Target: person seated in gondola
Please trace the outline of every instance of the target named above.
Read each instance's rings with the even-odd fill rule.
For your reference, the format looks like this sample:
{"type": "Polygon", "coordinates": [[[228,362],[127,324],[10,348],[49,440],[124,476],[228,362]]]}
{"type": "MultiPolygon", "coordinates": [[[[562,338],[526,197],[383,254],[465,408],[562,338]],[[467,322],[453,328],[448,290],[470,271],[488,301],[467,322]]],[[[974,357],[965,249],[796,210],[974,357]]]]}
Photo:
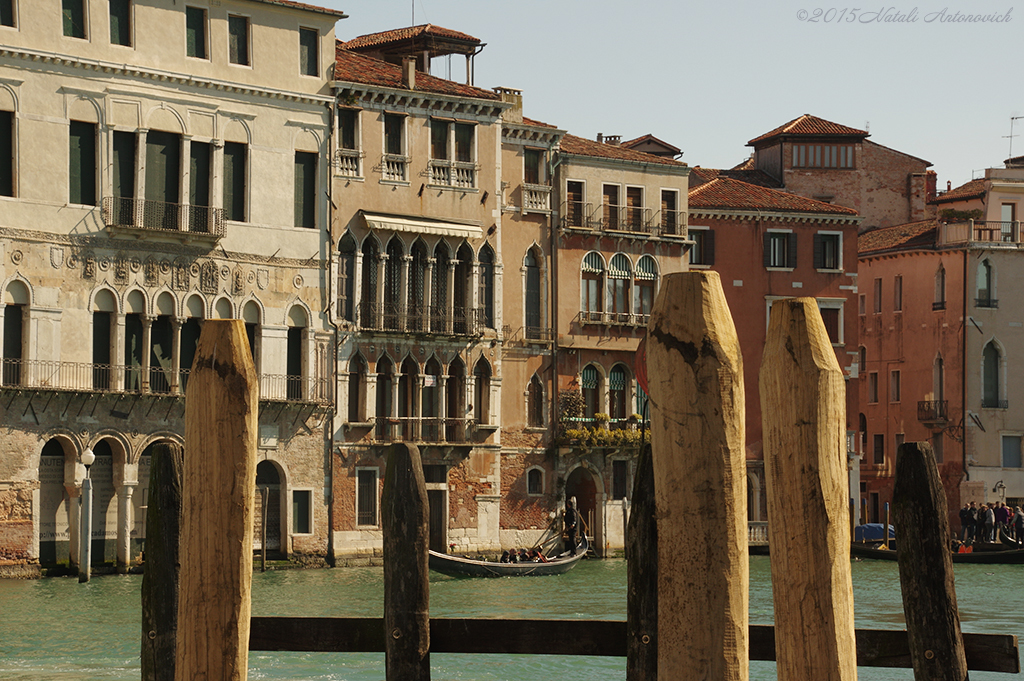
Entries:
{"type": "Polygon", "coordinates": [[[510,551],[506,550],[502,553],[500,560],[501,563],[508,563],[510,562],[509,557],[509,552],[510,551]]]}

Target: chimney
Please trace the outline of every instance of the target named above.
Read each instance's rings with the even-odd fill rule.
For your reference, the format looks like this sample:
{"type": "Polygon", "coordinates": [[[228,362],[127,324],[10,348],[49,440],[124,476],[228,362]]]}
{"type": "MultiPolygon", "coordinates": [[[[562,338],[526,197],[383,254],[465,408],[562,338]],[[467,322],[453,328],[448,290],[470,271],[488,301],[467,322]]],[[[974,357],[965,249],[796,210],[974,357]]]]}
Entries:
{"type": "Polygon", "coordinates": [[[609,135],[604,138],[605,143],[614,146],[619,146],[621,142],[621,135],[609,135]]]}
{"type": "Polygon", "coordinates": [[[415,82],[416,64],[416,57],[404,57],[402,63],[402,86],[413,91],[416,86],[415,82]]]}
{"type": "Polygon", "coordinates": [[[598,132],[596,140],[599,143],[603,143],[604,139],[603,138],[603,134],[598,132]]]}
{"type": "Polygon", "coordinates": [[[495,87],[494,91],[500,95],[502,102],[509,103],[514,105],[503,114],[503,121],[514,123],[522,123],[523,119],[523,99],[521,90],[504,87],[495,87]]]}

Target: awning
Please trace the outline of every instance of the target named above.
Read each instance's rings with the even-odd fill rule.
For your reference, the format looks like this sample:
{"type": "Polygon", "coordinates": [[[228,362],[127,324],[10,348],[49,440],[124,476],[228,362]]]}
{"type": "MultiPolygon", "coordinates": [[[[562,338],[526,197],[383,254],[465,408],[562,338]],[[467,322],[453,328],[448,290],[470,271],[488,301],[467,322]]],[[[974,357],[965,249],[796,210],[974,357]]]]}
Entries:
{"type": "Polygon", "coordinates": [[[368,228],[376,230],[389,230],[405,232],[467,238],[468,239],[481,238],[483,234],[482,228],[475,225],[434,220],[420,217],[376,214],[363,212],[368,228]]]}

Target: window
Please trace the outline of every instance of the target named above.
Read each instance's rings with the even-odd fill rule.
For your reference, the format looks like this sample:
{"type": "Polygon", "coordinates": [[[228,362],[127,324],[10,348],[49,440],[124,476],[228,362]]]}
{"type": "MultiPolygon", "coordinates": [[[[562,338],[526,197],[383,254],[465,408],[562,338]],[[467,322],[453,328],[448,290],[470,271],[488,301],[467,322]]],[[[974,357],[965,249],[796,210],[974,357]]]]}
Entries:
{"type": "Polygon", "coordinates": [[[319,76],[319,66],[318,53],[319,35],[317,30],[306,28],[299,28],[299,52],[300,74],[308,76],[319,76]]]}
{"type": "Polygon", "coordinates": [[[612,496],[613,500],[620,500],[627,498],[628,480],[628,462],[624,460],[613,460],[612,465],[612,496]]]}
{"type": "Polygon", "coordinates": [[[858,353],[858,374],[862,374],[866,375],[866,371],[867,353],[865,346],[860,346],[858,353]]]}
{"type": "Polygon", "coordinates": [[[894,455],[898,454],[900,446],[904,444],[905,440],[905,433],[895,433],[894,450],[894,455]]]}
{"type": "Polygon", "coordinates": [[[525,335],[527,339],[540,339],[542,323],[541,308],[541,270],[535,253],[533,249],[526,252],[524,260],[525,276],[525,335]]]}
{"type": "Polygon", "coordinates": [[[982,398],[982,408],[1007,408],[1007,403],[1001,400],[1001,353],[994,342],[989,342],[983,349],[982,398]]]}
{"type": "Polygon", "coordinates": [[[628,375],[623,365],[615,365],[609,375],[609,408],[610,426],[615,427],[624,427],[627,418],[628,386],[628,375]]]}
{"type": "Polygon", "coordinates": [[[248,66],[250,64],[249,45],[249,19],[245,16],[228,15],[228,33],[229,63],[248,66]]]}
{"type": "Polygon", "coordinates": [[[792,149],[792,168],[817,168],[850,169],[854,168],[854,144],[793,144],[792,149]]]}
{"type": "Polygon", "coordinates": [[[841,234],[835,233],[818,233],[814,235],[814,268],[820,270],[842,270],[841,234]]]}
{"type": "Polygon", "coordinates": [[[584,227],[589,216],[589,210],[584,203],[584,183],[580,181],[573,181],[569,180],[566,184],[566,209],[565,222],[566,226],[577,227],[584,227]]]}
{"type": "Polygon", "coordinates": [[[0,196],[14,196],[14,176],[15,168],[14,145],[14,112],[0,110],[0,196]]]}
{"type": "Polygon", "coordinates": [[[543,385],[539,377],[535,374],[532,378],[528,387],[527,396],[527,419],[529,427],[543,427],[544,419],[543,385]]]}
{"type": "Polygon", "coordinates": [[[620,252],[612,257],[607,274],[607,285],[609,292],[609,311],[612,315],[613,322],[628,322],[632,302],[629,289],[632,278],[631,265],[628,257],[620,252]]]}
{"type": "Polygon", "coordinates": [[[353,177],[361,177],[360,158],[358,147],[358,131],[359,111],[354,109],[338,109],[337,113],[338,133],[337,137],[339,146],[335,166],[338,174],[353,177]]]}
{"type": "Polygon", "coordinates": [[[582,269],[581,296],[581,310],[587,313],[597,313],[587,318],[599,320],[603,309],[603,296],[604,264],[600,254],[592,251],[585,256],[582,269]]]}
{"type": "Polygon", "coordinates": [[[85,39],[86,35],[86,11],[85,4],[86,0],[62,0],[63,28],[63,36],[85,39]]]}
{"type": "Polygon", "coordinates": [[[901,374],[900,370],[894,370],[890,372],[890,402],[901,402],[901,374]]]}
{"type": "Polygon", "coordinates": [[[4,309],[3,332],[3,352],[2,385],[20,385],[22,377],[23,343],[23,329],[27,320],[25,319],[26,305],[22,304],[5,304],[4,309]]]}
{"type": "Polygon", "coordinates": [[[475,385],[475,411],[477,424],[482,425],[489,425],[491,422],[490,403],[490,389],[491,371],[490,366],[486,360],[481,358],[477,363],[474,369],[475,385]]]}
{"type": "Polygon", "coordinates": [[[14,0],[0,0],[0,26],[15,27],[14,14],[14,0]]]}
{"type": "Polygon", "coordinates": [[[935,275],[935,292],[933,304],[933,310],[944,310],[946,306],[946,277],[944,267],[940,265],[935,275]]]}
{"type": "Polygon", "coordinates": [[[902,311],[902,275],[897,275],[894,279],[894,305],[893,309],[898,312],[902,311]]]}
{"type": "Polygon", "coordinates": [[[839,345],[843,343],[842,324],[842,308],[833,306],[827,303],[823,303],[819,300],[819,310],[825,327],[831,342],[834,345],[839,345]]]}
{"type": "Polygon", "coordinates": [[[246,221],[247,155],[247,144],[232,142],[225,142],[223,154],[224,162],[224,196],[223,205],[226,220],[241,221],[246,221]]]}
{"type": "Polygon", "coordinates": [[[495,324],[494,289],[494,253],[489,245],[485,244],[481,249],[479,255],[479,291],[478,296],[483,325],[487,328],[494,328],[495,324]]]}
{"type": "Polygon", "coordinates": [[[884,443],[885,439],[884,434],[873,434],[873,463],[876,465],[885,465],[885,454],[884,443]]]}
{"type": "Polygon", "coordinates": [[[311,500],[312,494],[311,490],[292,490],[292,534],[312,534],[312,504],[311,500]]]}
{"type": "Polygon", "coordinates": [[[878,403],[878,376],[877,372],[868,372],[868,403],[878,403]]]}
{"type": "Polygon", "coordinates": [[[931,442],[936,463],[939,464],[943,463],[944,459],[944,450],[943,443],[944,445],[943,431],[941,431],[932,435],[931,442]]]}
{"type": "Polygon", "coordinates": [[[874,278],[874,289],[873,312],[876,314],[880,314],[882,309],[882,282],[881,278],[874,278]]]}
{"type": "Polygon", "coordinates": [[[384,114],[384,121],[385,145],[385,154],[401,155],[403,152],[403,137],[404,117],[396,114],[384,114]]]}
{"type": "Polygon", "coordinates": [[[109,0],[110,32],[110,38],[111,44],[126,46],[132,46],[131,25],[131,14],[132,4],[131,0],[109,0]]]}
{"type": "Polygon", "coordinates": [[[649,255],[643,255],[637,262],[633,292],[634,296],[634,313],[640,316],[639,323],[646,324],[648,318],[652,311],[658,281],[657,262],[649,255]]]}
{"type": "Polygon", "coordinates": [[[431,133],[431,158],[429,166],[429,178],[431,184],[469,188],[474,187],[476,177],[474,160],[474,125],[454,122],[446,119],[434,118],[430,121],[431,133]]]}
{"type": "Polygon", "coordinates": [[[378,469],[357,469],[357,488],[356,493],[357,525],[364,526],[376,526],[378,522],[378,469]]]}
{"type": "Polygon", "coordinates": [[[427,324],[425,302],[425,297],[428,283],[426,279],[427,273],[427,248],[423,239],[417,239],[411,248],[407,271],[406,326],[407,330],[414,331],[427,331],[427,324]]]}
{"type": "Polygon", "coordinates": [[[356,244],[351,234],[346,234],[341,241],[339,247],[338,272],[338,293],[339,297],[337,311],[339,317],[343,320],[350,322],[354,321],[355,302],[354,295],[356,271],[355,267],[356,259],[356,244]]]}
{"type": "Polygon", "coordinates": [[[190,156],[189,217],[189,230],[197,232],[208,232],[212,223],[210,210],[209,210],[211,194],[213,145],[209,143],[204,143],[193,140],[190,144],[190,156]]]}
{"type": "Polygon", "coordinates": [[[601,397],[601,378],[600,373],[594,365],[587,365],[583,370],[581,377],[581,388],[584,401],[584,419],[593,420],[596,414],[601,412],[600,395],[601,397]]]}
{"type": "Polygon", "coordinates": [[[435,333],[442,333],[446,331],[452,316],[448,303],[449,299],[447,285],[450,262],[450,257],[448,249],[443,239],[438,241],[433,253],[434,263],[431,285],[430,330],[435,333]]]}
{"type": "Polygon", "coordinates": [[[998,302],[995,298],[994,293],[994,269],[990,260],[986,259],[979,264],[977,278],[977,296],[975,302],[977,308],[998,308],[998,302]]]}
{"type": "Polygon", "coordinates": [[[475,126],[471,124],[461,123],[454,124],[455,160],[459,162],[466,163],[473,161],[473,148],[474,132],[475,126]]]}
{"type": "Polygon", "coordinates": [[[69,187],[69,204],[96,205],[96,167],[97,163],[96,148],[96,124],[71,120],[70,126],[69,187]]]}
{"type": "Polygon", "coordinates": [[[605,184],[602,190],[603,220],[603,225],[605,229],[615,230],[620,229],[620,210],[619,187],[616,185],[609,185],[605,184]]]}
{"type": "Polygon", "coordinates": [[[186,56],[201,59],[208,59],[207,44],[207,15],[205,9],[196,7],[185,7],[186,21],[186,56]]]}
{"type": "Polygon", "coordinates": [[[294,197],[295,203],[294,207],[295,227],[316,228],[317,198],[317,153],[297,151],[295,154],[294,171],[295,193],[294,197]]]}
{"type": "Polygon", "coordinates": [[[627,230],[634,231],[640,231],[645,228],[643,191],[643,187],[626,187],[625,225],[627,230]]]}
{"type": "Polygon", "coordinates": [[[661,230],[662,234],[678,235],[682,233],[682,226],[678,209],[678,192],[675,190],[661,190],[661,230]]]}
{"type": "Polygon", "coordinates": [[[796,267],[797,234],[793,232],[783,232],[769,231],[764,234],[764,267],[769,268],[784,268],[791,269],[796,267]]]}
{"type": "Polygon", "coordinates": [[[145,227],[173,230],[179,229],[179,211],[181,199],[181,181],[182,177],[181,154],[182,140],[180,135],[174,133],[155,130],[150,130],[146,135],[146,145],[145,198],[147,202],[147,210],[144,215],[144,223],[145,227]]]}
{"type": "Polygon", "coordinates": [[[543,156],[544,152],[538,149],[524,149],[524,183],[529,184],[537,185],[541,184],[543,156]]]}
{"type": "Polygon", "coordinates": [[[543,471],[538,468],[532,468],[527,471],[527,493],[530,495],[539,495],[543,494],[543,471]]]}
{"type": "Polygon", "coordinates": [[[388,243],[386,250],[386,263],[384,269],[384,304],[383,308],[384,320],[384,328],[396,331],[399,327],[399,316],[401,301],[402,260],[404,255],[402,241],[396,235],[388,243]]]}
{"type": "Polygon", "coordinates": [[[866,294],[859,294],[858,299],[858,303],[859,315],[863,316],[866,315],[866,294]]]}
{"type": "Polygon", "coordinates": [[[1020,435],[1002,435],[1002,468],[1022,468],[1022,456],[1021,452],[1022,438],[1020,435]]]}

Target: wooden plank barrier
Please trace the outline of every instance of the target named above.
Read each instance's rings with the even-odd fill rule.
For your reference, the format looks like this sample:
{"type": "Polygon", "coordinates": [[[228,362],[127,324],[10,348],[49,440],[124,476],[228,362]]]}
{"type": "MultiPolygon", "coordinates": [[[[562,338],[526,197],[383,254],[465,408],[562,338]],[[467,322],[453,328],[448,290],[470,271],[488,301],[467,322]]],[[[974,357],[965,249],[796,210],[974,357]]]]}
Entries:
{"type": "Polygon", "coordinates": [[[647,364],[650,389],[652,447],[657,523],[657,678],[662,681],[676,681],[684,671],[689,678],[740,681],[748,678],[748,565],[745,442],[745,410],[742,361],[737,335],[717,272],[703,271],[666,275],[648,325],[647,364]]]}
{"type": "Polygon", "coordinates": [[[760,373],[763,434],[778,680],[783,681],[854,681],[856,677],[854,619],[845,446],[846,395],[843,375],[814,297],[778,300],[772,306],[760,373]]]}
{"type": "Polygon", "coordinates": [[[222,681],[245,681],[247,674],[253,556],[253,524],[258,414],[258,384],[242,320],[204,320],[187,390],[185,406],[185,444],[182,519],[180,543],[181,560],[175,678],[179,681],[203,679],[222,681]]]}
{"type": "Polygon", "coordinates": [[[892,510],[897,534],[897,557],[910,650],[916,681],[966,681],[968,673],[955,590],[952,558],[950,551],[950,527],[944,490],[930,444],[919,442],[901,444],[897,451],[892,510]]]}
{"type": "MultiPolygon", "coordinates": [[[[515,654],[608,657],[626,657],[629,644],[628,624],[624,621],[455,619],[430,618],[431,653],[515,654]]],[[[379,618],[357,618],[253,617],[251,629],[250,649],[256,651],[294,651],[352,653],[385,653],[383,620],[379,618]]],[[[912,668],[907,631],[857,629],[856,634],[857,665],[861,667],[912,668]]],[[[963,633],[964,646],[969,670],[1014,673],[1020,672],[1017,638],[1013,635],[963,633]]],[[[769,625],[749,625],[750,660],[776,661],[774,628],[769,625]]]]}

